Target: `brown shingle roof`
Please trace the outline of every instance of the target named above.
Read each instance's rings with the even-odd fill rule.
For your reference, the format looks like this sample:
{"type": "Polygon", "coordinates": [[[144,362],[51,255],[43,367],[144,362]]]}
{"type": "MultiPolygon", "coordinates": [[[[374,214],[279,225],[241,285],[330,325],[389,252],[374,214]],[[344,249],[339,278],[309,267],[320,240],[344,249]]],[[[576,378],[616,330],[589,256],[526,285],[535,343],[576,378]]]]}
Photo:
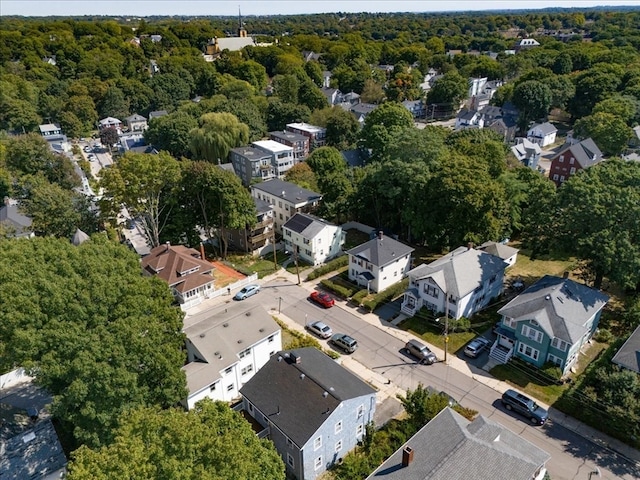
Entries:
{"type": "Polygon", "coordinates": [[[188,291],[213,281],[212,273],[213,267],[208,261],[200,260],[200,254],[197,250],[183,246],[172,246],[167,243],[151,250],[150,254],[142,259],[142,268],[148,273],[159,277],[180,292],[188,291]],[[191,273],[185,273],[191,270],[195,270],[191,273]]]}

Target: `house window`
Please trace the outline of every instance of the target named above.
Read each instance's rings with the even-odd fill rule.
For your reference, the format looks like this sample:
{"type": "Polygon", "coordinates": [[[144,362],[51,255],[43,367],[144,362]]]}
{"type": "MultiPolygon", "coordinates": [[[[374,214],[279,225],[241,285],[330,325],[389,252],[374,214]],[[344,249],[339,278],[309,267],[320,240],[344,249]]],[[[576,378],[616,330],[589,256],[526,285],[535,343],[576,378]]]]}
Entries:
{"type": "Polygon", "coordinates": [[[358,438],[362,436],[363,432],[363,425],[361,424],[357,426],[356,431],[356,438],[358,438]]]}
{"type": "Polygon", "coordinates": [[[251,364],[245,367],[241,370],[241,375],[246,375],[251,372],[253,371],[253,365],[251,364]]]}
{"type": "Polygon", "coordinates": [[[564,155],[560,155],[559,158],[559,162],[563,163],[564,161],[564,155]]]}
{"type": "Polygon", "coordinates": [[[523,355],[528,357],[536,361],[538,360],[539,352],[538,350],[526,344],[520,342],[518,346],[518,352],[523,355]]]}
{"type": "Polygon", "coordinates": [[[575,167],[571,167],[570,172],[570,174],[575,174],[576,170],[576,168],[575,167]]]}
{"type": "Polygon", "coordinates": [[[559,177],[558,174],[554,174],[553,176],[553,180],[556,181],[557,181],[559,177]]]}
{"type": "Polygon", "coordinates": [[[274,340],[274,335],[272,335],[268,337],[268,343],[272,343],[274,340]]]}
{"type": "Polygon", "coordinates": [[[541,332],[526,325],[523,325],[522,330],[522,334],[529,339],[534,341],[541,344],[543,336],[542,332],[541,332]]]}
{"type": "Polygon", "coordinates": [[[287,464],[292,468],[294,468],[294,460],[292,455],[288,453],[287,454],[287,464]]]}
{"type": "Polygon", "coordinates": [[[280,201],[278,202],[279,208],[282,208],[282,202],[280,201]]]}
{"type": "Polygon", "coordinates": [[[227,391],[229,392],[233,390],[234,388],[234,384],[231,384],[227,386],[227,391]]]}
{"type": "Polygon", "coordinates": [[[250,402],[248,405],[249,412],[253,412],[254,408],[252,404],[250,402]]]}
{"type": "Polygon", "coordinates": [[[574,163],[574,159],[572,156],[569,161],[569,162],[572,166],[574,163]]]}
{"type": "Polygon", "coordinates": [[[363,416],[364,412],[364,405],[360,405],[357,410],[357,418],[359,418],[363,416]]]}
{"type": "Polygon", "coordinates": [[[337,434],[341,432],[342,430],[342,421],[340,421],[335,424],[335,434],[337,434]]]}
{"type": "Polygon", "coordinates": [[[314,462],[314,469],[317,470],[321,468],[322,464],[322,456],[320,456],[316,458],[314,462]]]}
{"type": "Polygon", "coordinates": [[[342,449],[342,440],[340,440],[336,442],[335,447],[335,451],[336,453],[341,451],[342,449]]]}
{"type": "Polygon", "coordinates": [[[554,337],[551,344],[553,347],[558,349],[562,351],[566,351],[568,346],[568,343],[556,337],[554,337]]]}
{"type": "Polygon", "coordinates": [[[250,355],[251,351],[251,349],[249,348],[239,353],[239,358],[243,358],[250,355]]]}
{"type": "Polygon", "coordinates": [[[216,382],[210,385],[210,391],[215,391],[217,387],[218,382],[216,382]]]}
{"type": "Polygon", "coordinates": [[[286,443],[289,448],[293,448],[293,441],[292,443],[291,439],[287,438],[286,441],[286,443]]]}
{"type": "Polygon", "coordinates": [[[516,329],[517,323],[514,319],[510,318],[505,318],[505,319],[504,323],[509,327],[513,329],[516,329]]]}
{"type": "Polygon", "coordinates": [[[351,263],[357,263],[357,261],[355,257],[351,257],[351,263]]]}
{"type": "Polygon", "coordinates": [[[318,450],[322,445],[322,436],[318,436],[314,441],[314,450],[318,450]]]}
{"type": "Polygon", "coordinates": [[[548,354],[547,361],[556,365],[561,368],[562,368],[563,360],[559,357],[556,356],[552,354],[548,354]]]}
{"type": "Polygon", "coordinates": [[[282,213],[279,213],[279,219],[282,220],[283,218],[283,217],[282,213]]]}
{"type": "Polygon", "coordinates": [[[566,176],[562,175],[560,177],[560,182],[564,182],[565,181],[565,177],[566,176]]]}
{"type": "Polygon", "coordinates": [[[426,284],[424,286],[424,292],[428,295],[438,299],[439,296],[439,290],[437,287],[426,284]]]}
{"type": "Polygon", "coordinates": [[[285,235],[291,237],[291,231],[289,230],[285,230],[285,235]]]}
{"type": "Polygon", "coordinates": [[[225,369],[225,375],[230,374],[232,371],[232,367],[229,367],[225,369]]]}

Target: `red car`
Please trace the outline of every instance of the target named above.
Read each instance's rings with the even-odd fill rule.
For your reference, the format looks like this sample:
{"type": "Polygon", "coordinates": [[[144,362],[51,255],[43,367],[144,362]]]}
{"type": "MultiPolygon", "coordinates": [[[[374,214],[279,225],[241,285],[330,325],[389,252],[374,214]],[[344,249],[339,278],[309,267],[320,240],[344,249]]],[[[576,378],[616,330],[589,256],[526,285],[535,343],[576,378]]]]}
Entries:
{"type": "Polygon", "coordinates": [[[310,298],[312,300],[325,308],[329,308],[334,306],[335,302],[333,298],[329,295],[325,293],[315,291],[311,293],[310,298]]]}

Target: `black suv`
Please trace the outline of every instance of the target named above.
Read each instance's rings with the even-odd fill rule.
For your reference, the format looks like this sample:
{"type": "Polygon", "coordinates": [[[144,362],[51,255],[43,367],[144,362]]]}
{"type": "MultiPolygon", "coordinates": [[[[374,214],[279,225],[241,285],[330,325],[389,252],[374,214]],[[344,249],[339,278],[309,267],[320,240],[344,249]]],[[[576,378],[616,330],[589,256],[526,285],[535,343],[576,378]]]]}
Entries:
{"type": "Polygon", "coordinates": [[[513,390],[509,389],[502,396],[502,403],[506,409],[515,411],[529,418],[530,422],[535,425],[543,425],[546,421],[548,417],[548,411],[539,406],[531,399],[513,390]]]}

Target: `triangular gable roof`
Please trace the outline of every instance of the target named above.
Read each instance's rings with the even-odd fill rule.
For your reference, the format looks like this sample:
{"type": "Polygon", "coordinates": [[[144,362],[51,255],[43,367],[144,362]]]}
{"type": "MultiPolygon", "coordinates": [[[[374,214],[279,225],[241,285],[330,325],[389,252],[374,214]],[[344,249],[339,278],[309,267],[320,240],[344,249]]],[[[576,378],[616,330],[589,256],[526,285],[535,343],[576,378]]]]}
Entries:
{"type": "Polygon", "coordinates": [[[200,254],[197,250],[183,246],[173,246],[167,244],[156,247],[151,250],[150,254],[142,259],[142,268],[150,274],[156,275],[180,292],[188,291],[214,281],[211,275],[213,268],[212,264],[199,258],[200,254]],[[199,267],[197,271],[187,274],[183,272],[199,267]]]}
{"type": "Polygon", "coordinates": [[[640,326],[638,326],[632,334],[613,357],[612,362],[615,364],[640,374],[640,326]]]}
{"type": "Polygon", "coordinates": [[[520,251],[517,249],[501,243],[489,241],[484,243],[478,247],[478,249],[490,254],[498,257],[503,260],[507,260],[517,254],[520,251]]]}
{"type": "Polygon", "coordinates": [[[90,239],[90,238],[86,233],[79,229],[77,229],[73,236],[71,241],[74,246],[77,246],[81,244],[90,239]]]}
{"type": "Polygon", "coordinates": [[[480,250],[466,247],[460,247],[430,264],[418,266],[409,272],[409,276],[417,280],[432,278],[442,290],[451,295],[462,298],[482,285],[496,274],[504,270],[508,265],[500,258],[480,250]]]}
{"type": "Polygon", "coordinates": [[[577,143],[572,144],[568,144],[557,153],[552,159],[552,162],[561,156],[559,155],[566,155],[569,151],[583,169],[587,168],[598,163],[602,160],[602,153],[595,143],[590,137],[577,143]]]}
{"type": "Polygon", "coordinates": [[[379,267],[383,267],[403,257],[412,253],[414,249],[390,237],[382,236],[382,238],[377,237],[365,243],[351,249],[346,253],[365,260],[379,267]]]}
{"type": "Polygon", "coordinates": [[[535,320],[550,337],[557,337],[571,344],[577,342],[587,331],[586,322],[606,305],[609,297],[602,293],[587,286],[568,279],[547,275],[532,285],[502,308],[497,313],[518,321],[535,320]]]}

